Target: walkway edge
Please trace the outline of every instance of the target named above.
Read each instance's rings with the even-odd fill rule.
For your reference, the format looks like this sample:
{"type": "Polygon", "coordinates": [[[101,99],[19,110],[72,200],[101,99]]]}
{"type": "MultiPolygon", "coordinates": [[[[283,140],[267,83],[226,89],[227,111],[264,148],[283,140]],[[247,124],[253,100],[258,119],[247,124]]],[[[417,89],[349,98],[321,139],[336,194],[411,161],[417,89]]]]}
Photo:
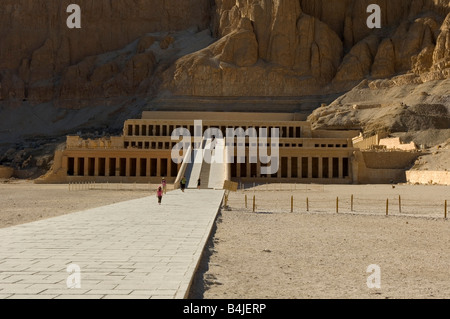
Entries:
{"type": "Polygon", "coordinates": [[[191,287],[194,281],[195,276],[199,268],[208,241],[212,234],[213,227],[217,219],[219,213],[221,209],[222,205],[224,199],[225,191],[223,191],[222,199],[220,203],[216,213],[208,225],[209,231],[203,236],[201,244],[200,243],[199,248],[195,254],[195,258],[197,258],[197,263],[196,261],[195,266],[191,266],[187,273],[191,272],[189,281],[181,283],[179,288],[174,298],[175,299],[188,299],[191,287]]]}

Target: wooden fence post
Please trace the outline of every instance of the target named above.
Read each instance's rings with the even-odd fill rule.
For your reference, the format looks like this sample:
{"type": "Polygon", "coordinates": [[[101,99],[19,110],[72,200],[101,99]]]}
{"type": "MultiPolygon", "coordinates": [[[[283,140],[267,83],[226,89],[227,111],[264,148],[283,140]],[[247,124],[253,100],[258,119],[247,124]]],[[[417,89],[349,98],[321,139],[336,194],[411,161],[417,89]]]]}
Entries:
{"type": "Polygon", "coordinates": [[[387,198],[386,203],[386,216],[388,216],[388,209],[389,205],[389,201],[387,198]]]}
{"type": "Polygon", "coordinates": [[[337,196],[336,201],[336,213],[339,213],[339,199],[337,196]]]}
{"type": "Polygon", "coordinates": [[[447,219],[447,200],[445,200],[444,207],[445,209],[444,214],[444,218],[447,219]]]}
{"type": "Polygon", "coordinates": [[[293,196],[291,196],[291,213],[293,213],[293,196]]]}

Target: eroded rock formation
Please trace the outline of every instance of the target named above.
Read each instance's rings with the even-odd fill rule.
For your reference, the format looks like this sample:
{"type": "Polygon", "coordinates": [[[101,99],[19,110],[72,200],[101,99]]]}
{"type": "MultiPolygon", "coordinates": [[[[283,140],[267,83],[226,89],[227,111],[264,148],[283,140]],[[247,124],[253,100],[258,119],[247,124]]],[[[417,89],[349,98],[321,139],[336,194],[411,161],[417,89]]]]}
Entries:
{"type": "MultiPolygon", "coordinates": [[[[0,100],[29,101],[34,104],[50,101],[63,101],[71,97],[83,99],[106,97],[107,94],[97,95],[93,93],[98,87],[98,80],[109,82],[101,84],[108,87],[105,92],[122,93],[139,89],[137,82],[150,74],[155,64],[150,54],[142,55],[145,47],[149,47],[151,43],[145,35],[152,32],[184,30],[193,27],[204,29],[209,26],[210,20],[211,5],[209,0],[160,1],[156,0],[81,0],[76,2],[81,8],[81,29],[68,29],[65,22],[69,14],[65,11],[72,0],[2,0],[0,14],[0,100]],[[128,59],[125,63],[102,61],[101,55],[113,51],[120,50],[143,36],[139,49],[125,54],[128,59]],[[127,88],[122,90],[111,90],[115,86],[127,88]],[[147,66],[149,70],[136,70],[147,66]],[[94,76],[92,83],[90,77],[94,76]]],[[[71,107],[66,103],[59,103],[64,106],[71,107]]]]}
{"type": "Polygon", "coordinates": [[[94,100],[124,95],[152,94],[163,91],[167,94],[194,96],[296,96],[342,92],[352,88],[364,79],[384,79],[405,74],[414,75],[401,78],[409,83],[443,79],[449,77],[450,55],[450,4],[445,0],[245,0],[134,1],[131,6],[129,1],[83,0],[78,2],[82,9],[82,29],[70,30],[65,27],[66,8],[70,1],[16,0],[4,0],[0,14],[0,66],[1,100],[20,102],[24,100],[37,104],[51,101],[59,107],[76,108],[87,106],[94,100]],[[186,41],[179,42],[169,31],[186,29],[193,26],[198,30],[210,29],[216,41],[207,41],[194,52],[185,49],[186,41]],[[366,24],[368,4],[379,4],[382,9],[382,29],[369,29],[366,24]],[[163,60],[161,50],[169,52],[163,60]],[[157,31],[167,33],[154,36],[157,31]],[[177,47],[178,53],[170,49],[177,47]]]}
{"type": "Polygon", "coordinates": [[[231,95],[280,96],[317,94],[326,90],[336,91],[349,89],[366,77],[385,78],[404,73],[412,72],[418,75],[437,70],[432,78],[446,78],[450,51],[448,45],[448,24],[450,5],[445,1],[436,0],[392,1],[369,1],[337,0],[331,1],[309,0],[264,0],[244,1],[225,0],[217,2],[217,16],[215,31],[221,40],[203,51],[180,59],[165,76],[165,88],[179,95],[203,95],[212,96],[231,95]],[[368,29],[366,22],[368,16],[367,6],[377,2],[382,8],[382,30],[368,29]]]}

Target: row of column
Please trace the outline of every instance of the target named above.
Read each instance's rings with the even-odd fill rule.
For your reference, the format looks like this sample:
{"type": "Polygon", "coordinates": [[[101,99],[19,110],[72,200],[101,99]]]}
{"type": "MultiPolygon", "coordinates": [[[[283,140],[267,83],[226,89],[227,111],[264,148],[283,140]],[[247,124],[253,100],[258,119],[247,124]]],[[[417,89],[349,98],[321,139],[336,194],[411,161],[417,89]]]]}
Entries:
{"type": "Polygon", "coordinates": [[[77,157],[69,157],[67,160],[67,174],[70,176],[104,176],[108,177],[112,176],[131,177],[176,177],[180,165],[173,163],[170,159],[162,158],[133,158],[129,157],[125,158],[121,158],[77,157]]]}
{"type": "MultiPolygon", "coordinates": [[[[188,129],[190,132],[191,136],[194,136],[194,126],[171,125],[150,125],[132,124],[128,124],[128,128],[127,133],[128,136],[161,136],[165,137],[170,136],[175,128],[182,127],[188,129]]],[[[279,133],[279,137],[284,138],[301,138],[301,126],[285,126],[283,127],[277,127],[280,129],[279,133]]],[[[220,129],[224,137],[226,136],[226,129],[229,128],[237,129],[239,127],[235,126],[228,127],[226,126],[221,126],[217,129],[220,129]]],[[[249,128],[255,128],[258,135],[259,135],[259,126],[245,126],[241,128],[245,131],[249,128]]],[[[268,136],[266,137],[271,137],[271,129],[275,127],[261,126],[261,128],[266,128],[268,136]]],[[[202,126],[202,132],[203,134],[206,130],[216,126],[202,126]]]]}
{"type": "MultiPolygon", "coordinates": [[[[275,178],[303,178],[308,179],[321,178],[325,178],[329,179],[336,178],[342,179],[349,176],[350,169],[349,164],[349,158],[343,157],[281,157],[277,173],[271,176],[275,178]]],[[[254,177],[258,178],[267,176],[261,176],[261,164],[259,161],[253,164],[249,162],[248,157],[246,157],[246,163],[237,163],[236,158],[234,165],[235,173],[232,172],[232,177],[245,177],[249,178],[254,177]]]]}
{"type": "MultiPolygon", "coordinates": [[[[132,136],[162,136],[166,137],[171,135],[174,129],[180,127],[188,128],[187,126],[175,125],[150,125],[132,124],[128,124],[127,134],[125,135],[132,136]]],[[[190,130],[193,132],[193,125],[190,130]]]]}

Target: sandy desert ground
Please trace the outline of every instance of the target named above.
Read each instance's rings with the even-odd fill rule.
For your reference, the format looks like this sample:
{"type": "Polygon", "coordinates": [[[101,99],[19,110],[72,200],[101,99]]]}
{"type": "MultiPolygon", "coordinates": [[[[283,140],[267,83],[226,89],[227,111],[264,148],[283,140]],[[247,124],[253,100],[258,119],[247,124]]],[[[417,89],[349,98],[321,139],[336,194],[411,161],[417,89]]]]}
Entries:
{"type": "Polygon", "coordinates": [[[156,185],[121,184],[72,185],[69,191],[69,185],[63,184],[35,184],[31,181],[27,180],[0,180],[0,228],[7,227],[65,214],[84,210],[151,195],[155,193],[156,185]]]}
{"type": "MultiPolygon", "coordinates": [[[[191,291],[191,298],[258,299],[353,298],[450,298],[450,221],[444,219],[444,200],[450,200],[450,186],[385,185],[303,185],[272,184],[253,187],[230,194],[227,208],[222,208],[191,291]],[[367,280],[372,273],[367,271],[368,265],[379,265],[381,277],[381,289],[367,287],[367,280]],[[398,198],[400,194],[402,203],[402,213],[398,211],[398,198]],[[350,195],[354,196],[354,212],[350,208],[350,195]],[[251,211],[253,195],[256,202],[256,212],[251,211]],[[389,199],[389,216],[386,218],[386,199],[389,199]],[[336,214],[336,200],[339,196],[339,210],[336,214]],[[291,195],[295,200],[291,214],[291,195]],[[306,197],[309,203],[309,212],[306,211],[306,197]],[[247,209],[245,205],[245,195],[247,195],[247,209]]],[[[92,190],[83,189],[69,190],[68,185],[37,185],[29,181],[13,181],[0,182],[0,195],[2,208],[0,212],[0,227],[5,227],[140,197],[154,195],[154,185],[91,185],[92,190]]]]}
{"type": "Polygon", "coordinates": [[[341,186],[299,185],[281,185],[281,190],[264,191],[266,186],[257,187],[256,191],[250,190],[231,193],[229,201],[230,209],[222,211],[191,291],[191,298],[286,299],[359,298],[450,298],[450,225],[448,220],[444,220],[444,199],[450,199],[450,186],[440,186],[386,185],[345,185],[341,186]],[[367,272],[369,265],[379,265],[381,288],[368,288],[367,280],[374,272],[367,272]],[[393,201],[388,218],[386,217],[386,197],[393,201]],[[348,198],[354,193],[354,213],[350,211],[348,198]],[[290,197],[294,194],[294,212],[290,214],[290,197]],[[402,214],[398,212],[398,194],[402,197],[402,214]],[[339,213],[336,214],[336,196],[341,196],[339,213]],[[310,211],[306,213],[306,204],[302,201],[309,196],[310,211]],[[256,198],[256,212],[252,212],[252,200],[254,194],[256,198]],[[248,209],[245,208],[245,194],[248,198],[248,209]]]}

